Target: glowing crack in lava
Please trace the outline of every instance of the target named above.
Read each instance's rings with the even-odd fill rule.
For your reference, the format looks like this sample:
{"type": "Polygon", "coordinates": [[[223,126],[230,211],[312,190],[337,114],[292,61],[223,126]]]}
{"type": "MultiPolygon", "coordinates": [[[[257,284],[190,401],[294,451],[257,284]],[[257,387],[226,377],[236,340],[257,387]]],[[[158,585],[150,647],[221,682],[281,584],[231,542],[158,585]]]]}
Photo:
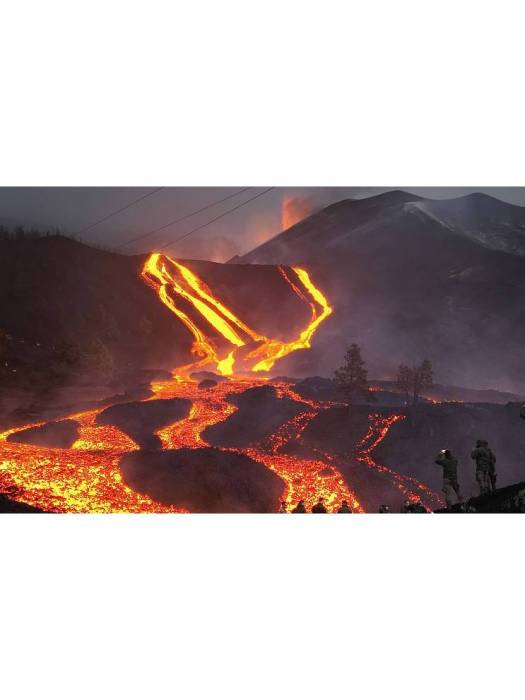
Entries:
{"type": "MultiPolygon", "coordinates": [[[[173,379],[151,383],[152,396],[148,400],[167,398],[187,398],[193,403],[188,417],[158,431],[163,449],[196,448],[208,445],[202,435],[205,429],[225,420],[237,410],[225,397],[267,383],[267,379],[254,373],[270,370],[277,360],[298,349],[308,348],[313,335],[332,310],[325,296],[314,284],[305,270],[291,267],[292,272],[279,268],[280,273],[293,291],[311,310],[310,321],[294,341],[285,342],[270,338],[250,328],[220,301],[200,278],[187,267],[168,257],[155,253],[149,256],[141,272],[143,280],[153,288],[160,300],[192,334],[195,362],[173,369],[173,379]],[[203,391],[190,376],[192,372],[210,366],[229,379],[203,391]],[[205,319],[231,348],[222,358],[216,345],[199,326],[199,319],[205,319]],[[248,376],[233,376],[236,361],[249,371],[248,376]],[[242,347],[246,352],[239,358],[242,347]]],[[[10,435],[41,424],[26,425],[0,432],[0,492],[8,493],[13,499],[50,512],[102,513],[119,512],[138,513],[185,512],[183,508],[159,503],[133,490],[124,483],[118,464],[123,455],[139,448],[133,440],[115,427],[96,424],[96,417],[105,407],[68,416],[79,423],[79,437],[69,449],[49,448],[7,441],[10,435]]],[[[283,453],[282,448],[291,441],[298,438],[312,419],[332,404],[301,399],[285,382],[274,383],[278,397],[286,396],[302,404],[305,410],[283,425],[263,443],[240,449],[231,449],[255,459],[279,475],[285,484],[282,498],[289,508],[302,498],[309,509],[320,496],[324,498],[330,511],[336,510],[343,500],[347,500],[356,512],[363,510],[358,498],[343,478],[330,455],[320,455],[319,459],[305,459],[283,453]]],[[[366,436],[360,450],[362,460],[371,468],[390,470],[375,464],[369,453],[379,443],[366,436]]],[[[403,485],[407,478],[399,477],[403,485]]]]}

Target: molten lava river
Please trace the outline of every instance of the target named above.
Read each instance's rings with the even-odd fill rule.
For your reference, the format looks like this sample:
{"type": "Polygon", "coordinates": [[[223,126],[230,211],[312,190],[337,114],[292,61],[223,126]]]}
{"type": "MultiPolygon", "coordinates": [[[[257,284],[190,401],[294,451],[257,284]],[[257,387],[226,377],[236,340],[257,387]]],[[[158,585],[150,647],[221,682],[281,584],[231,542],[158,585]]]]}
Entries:
{"type": "MultiPolygon", "coordinates": [[[[193,336],[194,362],[175,369],[170,380],[151,383],[152,396],[145,401],[161,398],[186,398],[193,403],[188,417],[158,431],[163,449],[194,448],[208,446],[202,435],[205,429],[226,419],[238,409],[226,400],[226,396],[268,384],[268,379],[260,374],[270,371],[277,361],[295,350],[308,348],[312,337],[320,325],[332,312],[329,302],[302,268],[278,269],[292,290],[310,309],[310,321],[294,340],[286,342],[267,337],[249,327],[219,300],[202,280],[186,266],[167,256],[154,253],[147,260],[141,272],[142,278],[193,336]],[[209,389],[198,389],[198,382],[190,374],[209,368],[227,378],[209,389]],[[202,319],[212,326],[229,348],[221,357],[214,341],[202,330],[202,319]]],[[[49,448],[8,441],[9,435],[43,423],[19,426],[0,433],[0,491],[13,499],[48,512],[97,513],[151,513],[186,512],[183,508],[164,505],[136,492],[124,483],[118,466],[123,455],[140,448],[131,438],[115,427],[94,423],[97,416],[105,407],[66,416],[79,424],[79,437],[69,449],[49,448]]],[[[290,510],[301,498],[308,509],[322,496],[330,512],[335,510],[346,499],[355,512],[365,512],[358,496],[340,473],[338,466],[350,457],[317,452],[310,460],[284,454],[282,448],[291,440],[297,440],[310,421],[333,403],[304,400],[286,382],[272,382],[280,398],[286,396],[302,404],[305,410],[283,425],[263,443],[232,450],[249,456],[280,476],[285,485],[282,497],[290,510]]],[[[405,498],[422,501],[429,508],[439,503],[439,497],[423,484],[375,462],[371,454],[394,423],[404,416],[372,414],[370,420],[369,431],[358,444],[351,458],[357,464],[380,474],[405,498]]]]}

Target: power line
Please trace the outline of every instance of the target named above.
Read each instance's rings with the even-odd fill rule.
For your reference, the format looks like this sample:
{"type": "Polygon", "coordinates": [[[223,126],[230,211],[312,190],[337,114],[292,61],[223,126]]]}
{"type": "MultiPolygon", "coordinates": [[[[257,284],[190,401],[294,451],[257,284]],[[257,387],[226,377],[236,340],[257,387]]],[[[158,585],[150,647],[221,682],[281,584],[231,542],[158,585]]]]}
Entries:
{"type": "Polygon", "coordinates": [[[270,187],[240,204],[230,209],[207,222],[193,229],[172,241],[169,242],[162,246],[156,248],[156,250],[162,250],[186,238],[190,235],[208,226],[218,220],[262,196],[275,188],[274,187],[270,187]]]}
{"type": "Polygon", "coordinates": [[[183,216],[169,222],[161,226],[146,232],[117,246],[114,250],[119,250],[132,243],[136,242],[176,224],[181,222],[196,215],[232,198],[233,198],[252,188],[250,187],[240,189],[236,192],[202,207],[183,216]]]}
{"type": "Polygon", "coordinates": [[[77,232],[75,235],[80,235],[113,217],[138,203],[164,189],[164,187],[159,187],[136,199],[124,206],[112,212],[106,216],[91,224],[77,232]]]}

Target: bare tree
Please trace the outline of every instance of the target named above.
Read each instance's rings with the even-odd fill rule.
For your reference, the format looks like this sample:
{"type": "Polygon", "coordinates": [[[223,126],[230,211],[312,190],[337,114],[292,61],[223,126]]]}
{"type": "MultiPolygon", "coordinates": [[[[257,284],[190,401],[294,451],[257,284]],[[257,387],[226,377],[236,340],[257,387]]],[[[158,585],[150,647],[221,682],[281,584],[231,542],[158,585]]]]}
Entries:
{"type": "Polygon", "coordinates": [[[416,404],[421,395],[421,392],[433,386],[433,369],[430,360],[424,359],[419,366],[410,368],[406,365],[400,365],[398,369],[397,378],[396,382],[399,389],[406,394],[408,401],[411,397],[412,404],[416,404]]]}

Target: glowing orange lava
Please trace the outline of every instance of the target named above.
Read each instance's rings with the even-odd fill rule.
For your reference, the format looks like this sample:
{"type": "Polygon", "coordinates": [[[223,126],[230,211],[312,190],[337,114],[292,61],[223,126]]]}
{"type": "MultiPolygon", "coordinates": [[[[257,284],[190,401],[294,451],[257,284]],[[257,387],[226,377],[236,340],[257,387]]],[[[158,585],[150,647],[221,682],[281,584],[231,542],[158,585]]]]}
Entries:
{"type": "MultiPolygon", "coordinates": [[[[314,334],[322,322],[333,312],[324,294],[317,288],[306,271],[299,268],[279,269],[293,291],[311,308],[311,319],[294,341],[285,342],[269,338],[249,327],[221,302],[198,276],[187,267],[167,256],[154,253],[147,260],[141,272],[142,277],[163,303],[192,334],[195,362],[174,370],[172,380],[151,383],[152,399],[187,398],[193,405],[188,417],[158,431],[163,449],[196,448],[208,445],[202,435],[205,429],[225,420],[237,410],[225,397],[267,384],[268,378],[251,374],[247,377],[235,376],[236,351],[248,343],[250,348],[243,360],[252,372],[269,371],[277,360],[300,348],[308,348],[314,334]],[[229,379],[207,389],[200,389],[189,374],[205,367],[214,368],[229,379]],[[221,358],[218,348],[201,328],[203,318],[232,348],[221,358]]],[[[0,492],[9,494],[14,499],[46,511],[85,513],[146,512],[151,513],[184,512],[182,508],[162,505],[134,491],[123,482],[119,467],[121,456],[139,448],[126,434],[111,426],[96,425],[95,420],[103,408],[67,416],[79,423],[79,437],[70,449],[47,448],[8,441],[9,435],[40,424],[20,426],[0,433],[0,492]]],[[[321,411],[333,404],[304,400],[285,382],[274,383],[279,398],[285,396],[301,403],[305,408],[297,416],[283,425],[263,443],[236,450],[260,462],[280,476],[284,483],[282,498],[289,508],[302,498],[309,509],[321,496],[325,501],[329,511],[335,511],[345,499],[357,513],[364,509],[329,455],[320,455],[320,459],[305,459],[285,454],[282,449],[293,439],[298,439],[311,420],[321,411]]],[[[369,467],[383,472],[395,480],[401,491],[412,498],[410,486],[425,492],[425,486],[375,463],[371,454],[392,423],[402,416],[392,416],[388,419],[372,418],[370,430],[358,448],[358,459],[369,467]]]]}

